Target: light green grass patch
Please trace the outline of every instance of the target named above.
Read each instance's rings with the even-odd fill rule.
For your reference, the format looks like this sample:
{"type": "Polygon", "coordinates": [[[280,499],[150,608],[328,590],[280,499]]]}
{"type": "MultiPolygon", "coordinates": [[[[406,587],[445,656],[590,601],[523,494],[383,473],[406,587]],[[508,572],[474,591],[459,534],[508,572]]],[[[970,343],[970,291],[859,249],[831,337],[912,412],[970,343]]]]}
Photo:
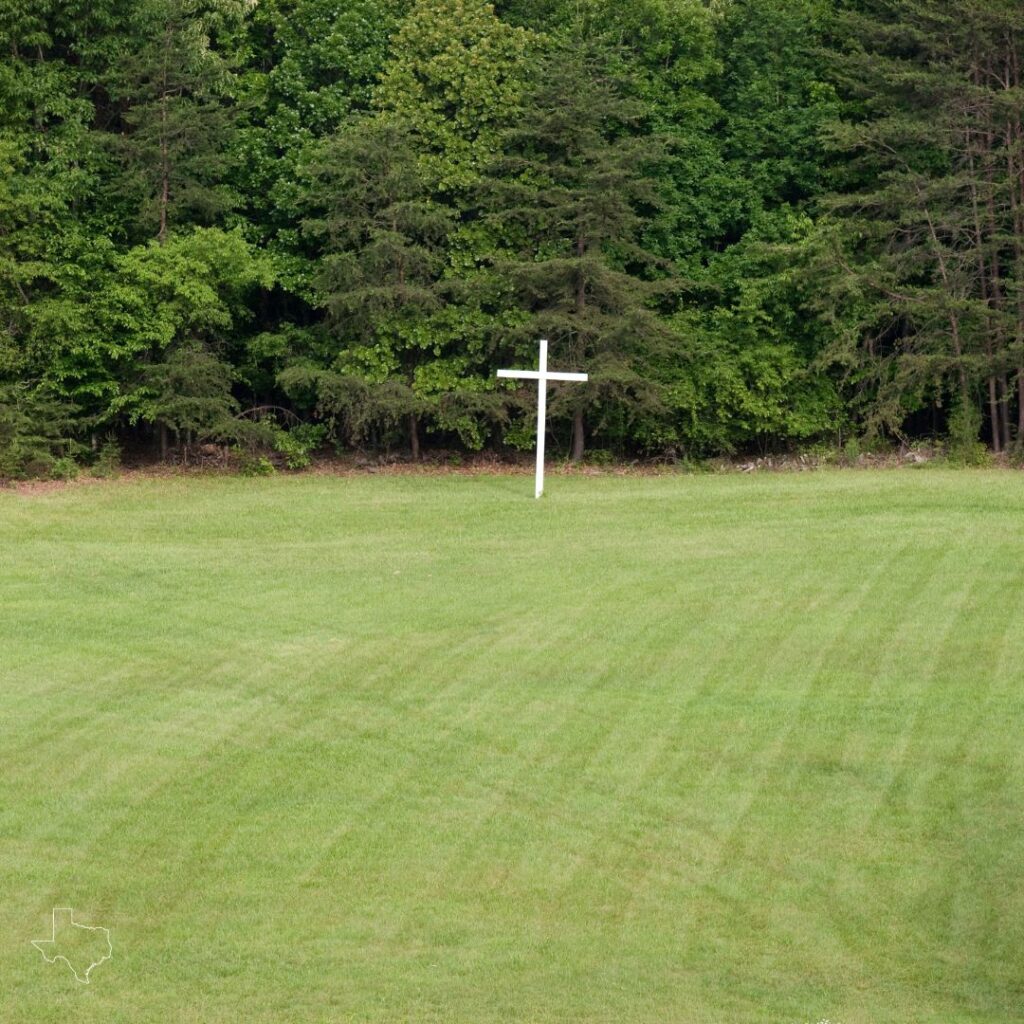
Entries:
{"type": "Polygon", "coordinates": [[[544,501],[533,502],[527,477],[210,479],[121,482],[38,495],[0,495],[0,1022],[101,1024],[458,1021],[612,1022],[942,1024],[1021,1021],[1024,1002],[1024,477],[1008,473],[921,471],[638,479],[552,478],[544,501]],[[115,953],[84,986],[29,945],[47,930],[52,907],[67,905],[83,923],[110,927],[115,953]]]}

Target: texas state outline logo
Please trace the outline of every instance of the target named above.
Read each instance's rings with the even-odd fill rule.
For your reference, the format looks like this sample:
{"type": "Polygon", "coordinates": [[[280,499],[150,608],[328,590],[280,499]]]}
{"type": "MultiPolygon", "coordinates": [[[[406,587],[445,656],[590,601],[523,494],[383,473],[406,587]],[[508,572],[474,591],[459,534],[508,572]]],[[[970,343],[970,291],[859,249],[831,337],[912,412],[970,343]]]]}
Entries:
{"type": "Polygon", "coordinates": [[[40,951],[47,964],[62,961],[69,967],[78,982],[89,985],[91,972],[99,965],[112,958],[113,949],[109,928],[80,924],[74,920],[73,909],[69,907],[54,907],[52,913],[52,930],[50,939],[31,940],[31,944],[40,951]]]}

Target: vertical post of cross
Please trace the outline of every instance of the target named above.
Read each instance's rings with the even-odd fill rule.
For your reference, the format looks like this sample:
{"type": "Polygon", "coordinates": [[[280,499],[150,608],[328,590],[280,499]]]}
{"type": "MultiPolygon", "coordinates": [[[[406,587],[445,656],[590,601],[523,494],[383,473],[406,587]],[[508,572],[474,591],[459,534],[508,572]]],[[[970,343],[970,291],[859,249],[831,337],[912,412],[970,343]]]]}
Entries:
{"type": "Polygon", "coordinates": [[[546,429],[546,407],[548,340],[540,338],[538,394],[536,458],[535,481],[535,498],[539,499],[543,495],[546,429]]]}

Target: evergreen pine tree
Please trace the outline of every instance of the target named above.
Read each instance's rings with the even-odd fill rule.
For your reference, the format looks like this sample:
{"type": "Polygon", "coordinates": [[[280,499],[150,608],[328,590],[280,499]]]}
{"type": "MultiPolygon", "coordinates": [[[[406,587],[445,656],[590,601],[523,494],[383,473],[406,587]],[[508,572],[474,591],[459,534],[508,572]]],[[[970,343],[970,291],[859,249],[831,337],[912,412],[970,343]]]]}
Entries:
{"type": "Polygon", "coordinates": [[[1024,395],[1021,324],[1022,219],[1021,126],[1024,107],[1018,73],[1022,57],[1017,6],[1000,0],[874,0],[841,19],[843,46],[835,65],[851,102],[851,116],[831,129],[834,150],[843,157],[844,189],[830,202],[834,217],[822,227],[831,243],[817,266],[833,272],[820,292],[820,308],[838,327],[834,358],[848,366],[864,391],[869,424],[899,432],[910,414],[934,404],[954,409],[973,407],[985,394],[991,442],[997,451],[1012,441],[1010,373],[1017,369],[1018,388],[1024,395]]]}
{"type": "Polygon", "coordinates": [[[211,224],[236,202],[227,178],[227,157],[235,115],[231,99],[231,72],[229,59],[212,43],[215,28],[225,29],[224,19],[240,13],[230,0],[207,7],[194,0],[143,0],[132,6],[124,54],[112,69],[108,88],[114,100],[123,105],[122,126],[116,141],[124,172],[115,183],[118,194],[132,207],[126,214],[142,238],[154,237],[163,244],[173,226],[192,223],[211,224]]]}
{"type": "Polygon", "coordinates": [[[445,243],[454,219],[450,210],[434,201],[407,127],[390,118],[367,116],[349,122],[323,146],[313,173],[313,192],[318,202],[327,197],[323,215],[305,221],[306,232],[320,239],[324,254],[316,283],[337,353],[330,370],[333,375],[353,378],[344,387],[321,376],[320,388],[337,406],[357,400],[364,408],[352,423],[406,421],[411,454],[418,459],[420,447],[419,417],[428,405],[416,386],[417,369],[427,360],[436,343],[421,323],[442,301],[445,243]]]}
{"type": "Polygon", "coordinates": [[[503,152],[482,192],[482,214],[501,226],[508,248],[495,261],[496,270],[508,280],[525,320],[515,336],[532,350],[537,336],[550,339],[553,362],[566,369],[586,369],[591,382],[552,393],[551,414],[572,419],[571,457],[578,460],[584,453],[588,417],[594,430],[613,419],[660,411],[660,392],[648,369],[653,357],[672,337],[650,307],[668,267],[642,246],[645,218],[659,203],[654,169],[664,153],[660,140],[646,129],[644,105],[630,94],[629,82],[613,70],[612,53],[600,43],[577,35],[551,50],[536,68],[533,88],[525,99],[519,123],[503,135],[503,152]]]}

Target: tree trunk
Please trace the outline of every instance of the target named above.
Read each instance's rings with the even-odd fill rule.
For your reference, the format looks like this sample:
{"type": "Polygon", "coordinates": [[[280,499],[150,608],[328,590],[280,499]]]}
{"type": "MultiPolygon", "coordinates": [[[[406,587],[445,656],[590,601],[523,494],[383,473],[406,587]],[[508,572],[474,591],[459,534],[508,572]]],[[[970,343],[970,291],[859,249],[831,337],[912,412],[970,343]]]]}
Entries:
{"type": "MultiPolygon", "coordinates": [[[[573,413],[571,451],[570,457],[573,462],[579,462],[583,457],[585,449],[584,411],[580,409],[573,413]]],[[[586,283],[582,263],[578,268],[575,302],[576,313],[581,318],[577,325],[577,338],[582,338],[583,326],[582,319],[586,306],[586,283]]],[[[581,234],[576,241],[576,250],[577,256],[581,261],[586,254],[588,246],[587,239],[581,234]]],[[[582,357],[582,346],[580,346],[580,356],[582,357]]]]}
{"type": "Polygon", "coordinates": [[[583,457],[585,449],[585,436],[584,415],[582,410],[577,410],[573,416],[572,432],[571,455],[571,459],[574,463],[580,461],[583,457]]]}
{"type": "MultiPolygon", "coordinates": [[[[1007,174],[1010,184],[1009,196],[1013,226],[1014,274],[1017,278],[1017,310],[1015,340],[1018,353],[1024,346],[1024,293],[1019,276],[1024,270],[1024,159],[1019,164],[1016,156],[1024,139],[1024,128],[1019,117],[1013,118],[1007,117],[1004,139],[1007,164],[1007,174]]],[[[1005,82],[1007,90],[1019,88],[1022,82],[1017,39],[1012,35],[1007,41],[1007,70],[1005,82]]],[[[1018,442],[1024,441],[1024,361],[1018,356],[1017,382],[1018,386],[1018,442]]]]}
{"type": "Polygon", "coordinates": [[[167,234],[169,198],[169,173],[167,169],[167,143],[161,140],[161,160],[162,164],[161,175],[161,187],[159,205],[159,223],[157,239],[160,245],[165,245],[167,234]]]}
{"type": "MultiPolygon", "coordinates": [[[[577,273],[576,302],[576,312],[581,315],[584,311],[586,303],[586,281],[582,266],[580,266],[577,273]]],[[[577,256],[581,261],[586,254],[587,248],[587,242],[585,237],[581,236],[577,238],[576,247],[577,256]]]]}
{"type": "MultiPolygon", "coordinates": [[[[961,334],[960,319],[954,308],[948,312],[957,377],[959,382],[961,398],[965,407],[969,406],[971,401],[969,384],[966,371],[961,334]]],[[[945,256],[928,205],[922,202],[922,210],[927,222],[939,270],[947,295],[954,295],[954,290],[952,286],[945,256]]]]}
{"type": "Polygon", "coordinates": [[[169,98],[168,77],[169,73],[168,60],[172,30],[170,21],[165,26],[160,106],[160,181],[158,242],[162,246],[166,242],[168,227],[168,215],[170,196],[170,170],[169,147],[168,112],[167,108],[169,98]]]}
{"type": "Polygon", "coordinates": [[[168,435],[166,423],[160,423],[158,431],[159,435],[160,458],[162,462],[166,462],[168,451],[168,435]]]}
{"type": "Polygon", "coordinates": [[[1002,433],[1002,450],[1008,450],[1011,444],[1011,435],[1009,419],[1010,413],[1010,397],[1008,375],[1004,372],[999,375],[997,382],[999,397],[1000,417],[1002,433]]]}
{"type": "Polygon", "coordinates": [[[993,375],[988,377],[988,398],[993,451],[997,454],[1001,452],[1001,428],[996,383],[996,379],[993,375]]]}
{"type": "Polygon", "coordinates": [[[420,457],[420,443],[418,431],[418,419],[415,413],[410,413],[408,419],[409,438],[411,458],[415,461],[419,461],[420,457]]]}
{"type": "MultiPolygon", "coordinates": [[[[981,202],[979,195],[977,159],[987,169],[990,165],[986,148],[987,138],[982,131],[975,131],[974,124],[983,121],[983,111],[969,108],[965,112],[965,144],[969,165],[969,185],[973,218],[975,254],[977,263],[978,283],[981,300],[989,310],[998,311],[999,299],[999,280],[998,259],[994,256],[990,265],[987,256],[987,237],[982,223],[981,202]]],[[[994,347],[992,334],[986,324],[983,343],[989,371],[987,386],[991,441],[993,450],[997,454],[1001,451],[1004,431],[1004,410],[1001,406],[995,367],[998,360],[998,335],[994,347]]],[[[975,86],[980,89],[981,73],[979,67],[974,67],[972,75],[975,86]]],[[[992,212],[989,206],[991,190],[986,191],[986,211],[989,215],[988,225],[991,229],[992,212]]]]}

